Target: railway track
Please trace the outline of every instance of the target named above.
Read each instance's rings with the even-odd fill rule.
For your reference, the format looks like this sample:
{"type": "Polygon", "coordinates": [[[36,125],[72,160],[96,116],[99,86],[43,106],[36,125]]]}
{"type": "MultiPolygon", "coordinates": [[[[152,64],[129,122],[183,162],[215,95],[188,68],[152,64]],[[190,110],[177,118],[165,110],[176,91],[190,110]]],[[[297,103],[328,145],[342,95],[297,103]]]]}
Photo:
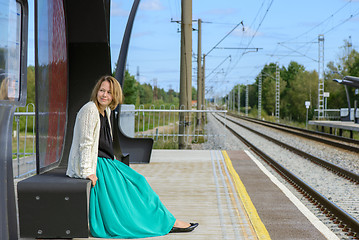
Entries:
{"type": "MultiPolygon", "coordinates": [[[[357,184],[359,184],[359,175],[339,166],[328,161],[308,153],[290,145],[280,141],[274,138],[262,133],[261,132],[248,127],[238,122],[228,118],[226,119],[228,120],[258,135],[267,139],[272,142],[273,142],[293,152],[298,155],[308,159],[309,160],[321,166],[326,168],[331,171],[335,173],[339,176],[356,183],[357,184]]],[[[335,146],[337,145],[332,145],[335,146]]],[[[359,153],[359,148],[358,151],[359,153]]]]}
{"type": "Polygon", "coordinates": [[[231,114],[227,114],[235,118],[241,119],[250,122],[258,124],[282,131],[302,137],[333,146],[342,149],[354,152],[359,154],[359,142],[358,140],[342,137],[325,133],[299,128],[286,125],[267,121],[247,117],[231,114]]]}
{"type": "MultiPolygon", "coordinates": [[[[318,207],[330,220],[354,239],[359,237],[359,210],[359,201],[355,202],[335,199],[335,202],[330,200],[333,196],[329,197],[317,190],[318,186],[314,188],[310,186],[299,176],[294,173],[282,164],[277,161],[272,157],[240,134],[226,122],[226,128],[249,147],[253,151],[271,166],[285,179],[307,198],[312,203],[318,207]]],[[[332,173],[342,177],[342,181],[346,181],[349,186],[358,190],[359,175],[335,165],[325,160],[310,156],[306,152],[301,157],[306,159],[310,158],[318,165],[326,169],[330,169],[332,173]]],[[[243,125],[239,126],[240,124],[233,120],[227,119],[233,124],[259,135],[260,136],[296,154],[301,155],[300,151],[295,150],[292,146],[282,143],[277,140],[271,141],[269,136],[265,136],[258,131],[249,128],[243,125]]],[[[343,192],[337,195],[344,195],[347,189],[335,188],[335,178],[329,175],[324,179],[328,179],[325,185],[333,185],[334,191],[343,192]],[[334,179],[332,183],[330,179],[334,179]]],[[[217,120],[223,123],[223,120],[215,116],[217,120]]],[[[311,171],[307,172],[311,172],[313,167],[311,167],[311,171]]],[[[303,159],[302,161],[308,161],[303,159]]]]}

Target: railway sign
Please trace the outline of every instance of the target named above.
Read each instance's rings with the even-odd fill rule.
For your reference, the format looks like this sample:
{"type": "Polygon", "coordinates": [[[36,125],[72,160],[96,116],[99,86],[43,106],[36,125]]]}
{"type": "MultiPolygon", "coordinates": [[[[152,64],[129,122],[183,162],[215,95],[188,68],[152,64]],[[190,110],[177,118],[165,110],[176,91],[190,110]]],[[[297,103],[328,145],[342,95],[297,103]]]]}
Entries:
{"type": "Polygon", "coordinates": [[[305,101],[305,105],[307,109],[308,109],[310,105],[310,101],[305,101]]]}

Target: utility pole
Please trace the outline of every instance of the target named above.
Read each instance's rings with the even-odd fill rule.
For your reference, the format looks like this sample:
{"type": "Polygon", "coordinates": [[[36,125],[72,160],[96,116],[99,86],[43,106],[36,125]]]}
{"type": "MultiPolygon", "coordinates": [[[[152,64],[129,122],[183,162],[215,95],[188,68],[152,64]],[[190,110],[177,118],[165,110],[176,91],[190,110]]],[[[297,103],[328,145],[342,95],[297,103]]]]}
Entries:
{"type": "Polygon", "coordinates": [[[231,107],[232,105],[231,109],[233,112],[234,108],[234,89],[232,89],[231,92],[231,107]]]}
{"type": "Polygon", "coordinates": [[[238,100],[237,98],[238,104],[237,103],[238,108],[238,114],[240,114],[240,84],[238,84],[238,100]]]}
{"type": "MultiPolygon", "coordinates": [[[[191,110],[192,96],[192,0],[182,0],[181,3],[181,50],[180,73],[180,110],[183,105],[185,110],[191,110]]],[[[187,123],[190,120],[185,118],[185,115],[190,115],[182,113],[181,112],[179,122],[180,120],[179,129],[179,149],[185,149],[184,135],[187,123]]]]}
{"type": "Polygon", "coordinates": [[[323,118],[324,118],[324,35],[320,34],[318,37],[318,118],[319,120],[323,118]]]}
{"type": "Polygon", "coordinates": [[[245,104],[246,104],[245,111],[245,116],[248,116],[249,100],[249,85],[247,82],[246,89],[245,104]]]}
{"type": "Polygon", "coordinates": [[[262,74],[259,75],[258,86],[258,119],[261,119],[261,110],[262,94],[262,74]]]}
{"type": "Polygon", "coordinates": [[[275,111],[276,121],[279,122],[280,116],[280,78],[279,65],[280,64],[276,63],[276,90],[275,101],[276,99],[275,106],[275,111]]]}
{"type": "Polygon", "coordinates": [[[157,78],[154,78],[153,81],[153,101],[159,100],[158,99],[158,93],[157,82],[157,78]]]}
{"type": "Polygon", "coordinates": [[[231,90],[228,94],[228,108],[229,112],[231,110],[232,100],[231,90]]]}
{"type": "Polygon", "coordinates": [[[140,81],[140,68],[141,67],[137,66],[136,79],[139,83],[140,81]]]}
{"type": "MultiPolygon", "coordinates": [[[[206,54],[203,54],[202,73],[202,79],[201,83],[202,87],[202,103],[205,107],[206,106],[205,99],[205,60],[206,54]]],[[[203,121],[205,116],[205,115],[203,113],[202,118],[203,121]]]]}
{"type": "Polygon", "coordinates": [[[349,38],[347,48],[348,51],[347,56],[349,60],[349,56],[352,50],[352,45],[353,47],[352,43],[352,39],[350,35],[349,38]]]}
{"type": "Polygon", "coordinates": [[[236,110],[235,109],[235,90],[233,87],[232,94],[232,111],[236,110]]]}
{"type": "MultiPolygon", "coordinates": [[[[202,89],[203,91],[202,84],[202,79],[203,81],[202,74],[202,61],[201,42],[201,26],[202,20],[200,19],[198,19],[198,40],[197,59],[197,110],[202,110],[202,104],[203,106],[202,97],[202,93],[203,95],[202,89]]],[[[201,124],[202,115],[203,114],[198,112],[197,115],[197,123],[200,124],[201,124]]]]}

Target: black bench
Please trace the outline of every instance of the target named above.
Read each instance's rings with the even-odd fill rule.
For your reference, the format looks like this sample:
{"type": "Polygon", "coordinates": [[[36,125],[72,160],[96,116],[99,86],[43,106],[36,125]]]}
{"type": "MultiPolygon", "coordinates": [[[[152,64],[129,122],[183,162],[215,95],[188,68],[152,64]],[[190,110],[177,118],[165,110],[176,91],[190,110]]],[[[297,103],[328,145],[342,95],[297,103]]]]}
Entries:
{"type": "Polygon", "coordinates": [[[18,183],[17,187],[18,197],[20,233],[20,237],[43,238],[62,238],[85,237],[89,237],[88,218],[88,203],[90,192],[91,184],[90,180],[71,178],[66,176],[66,168],[59,167],[43,174],[37,175],[29,178],[18,183]]]}
{"type": "MultiPolygon", "coordinates": [[[[88,213],[89,200],[91,185],[91,181],[86,179],[77,179],[66,176],[66,167],[58,167],[45,173],[34,176],[19,182],[17,186],[18,198],[19,214],[20,236],[34,238],[85,238],[89,237],[88,213]]],[[[129,166],[129,155],[125,154],[121,161],[129,166]]]]}

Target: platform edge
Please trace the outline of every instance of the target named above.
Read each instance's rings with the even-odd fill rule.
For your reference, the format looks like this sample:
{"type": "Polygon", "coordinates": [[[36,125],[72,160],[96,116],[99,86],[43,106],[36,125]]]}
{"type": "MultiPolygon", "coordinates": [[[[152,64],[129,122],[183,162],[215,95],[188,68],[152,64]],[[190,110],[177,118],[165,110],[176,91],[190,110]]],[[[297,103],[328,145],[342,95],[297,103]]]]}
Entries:
{"type": "Polygon", "coordinates": [[[222,149],[222,154],[225,160],[226,164],[227,167],[233,179],[237,193],[242,201],[242,202],[250,220],[257,235],[258,239],[271,239],[269,234],[265,226],[261,220],[254,205],[253,204],[247,192],[245,187],[238,174],[235,170],[229,157],[226,151],[222,149]]]}

